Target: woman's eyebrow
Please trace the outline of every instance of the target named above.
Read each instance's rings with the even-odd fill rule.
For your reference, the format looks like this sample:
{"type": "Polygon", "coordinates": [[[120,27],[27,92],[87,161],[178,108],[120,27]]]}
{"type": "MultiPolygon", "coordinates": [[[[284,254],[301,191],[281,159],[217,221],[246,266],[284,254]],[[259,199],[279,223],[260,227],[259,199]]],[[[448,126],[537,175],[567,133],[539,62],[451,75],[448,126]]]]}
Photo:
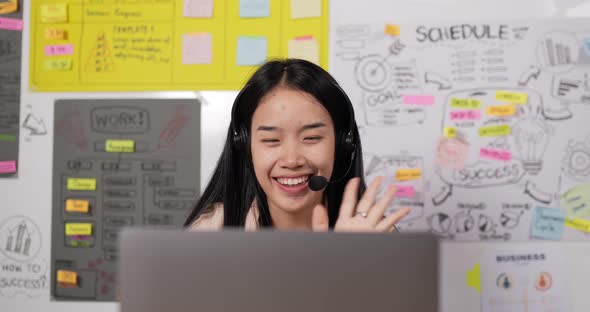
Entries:
{"type": "Polygon", "coordinates": [[[326,124],[322,122],[317,122],[313,123],[305,125],[302,127],[302,131],[314,129],[324,127],[326,127],[326,124]]]}
{"type": "Polygon", "coordinates": [[[261,125],[263,126],[259,126],[256,130],[257,131],[274,131],[278,130],[278,128],[274,126],[267,126],[261,125]]]}

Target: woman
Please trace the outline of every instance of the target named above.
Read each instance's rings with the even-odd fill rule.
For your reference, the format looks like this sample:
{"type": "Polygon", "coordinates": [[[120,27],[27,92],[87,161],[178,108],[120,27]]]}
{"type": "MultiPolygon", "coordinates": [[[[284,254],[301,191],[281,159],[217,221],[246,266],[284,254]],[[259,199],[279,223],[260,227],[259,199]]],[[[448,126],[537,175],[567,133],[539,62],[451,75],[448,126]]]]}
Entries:
{"type": "Polygon", "coordinates": [[[363,178],[362,152],[359,135],[351,102],[332,76],[320,67],[310,62],[296,59],[270,61],[259,68],[248,81],[233,104],[231,121],[224,148],[210,182],[185,223],[191,229],[219,229],[225,226],[238,226],[251,230],[261,227],[271,227],[281,230],[305,229],[325,232],[329,228],[345,231],[392,231],[396,222],[408,213],[409,209],[401,209],[386,218],[384,212],[395,195],[395,188],[390,186],[379,200],[375,201],[382,179],[378,177],[367,190],[363,178]]]}

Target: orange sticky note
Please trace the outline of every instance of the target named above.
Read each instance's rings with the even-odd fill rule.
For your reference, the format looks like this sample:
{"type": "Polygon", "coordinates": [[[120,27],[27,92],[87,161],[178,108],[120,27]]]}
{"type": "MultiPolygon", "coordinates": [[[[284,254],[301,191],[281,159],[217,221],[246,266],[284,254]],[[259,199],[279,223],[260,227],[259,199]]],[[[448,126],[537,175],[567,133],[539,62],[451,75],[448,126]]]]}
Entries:
{"type": "Polygon", "coordinates": [[[65,40],[67,39],[67,33],[64,29],[54,28],[48,28],[47,30],[46,28],[45,35],[46,39],[65,40]]]}
{"type": "Polygon", "coordinates": [[[399,36],[400,34],[400,28],[398,25],[390,24],[386,24],[385,27],[385,32],[387,35],[394,36],[399,36]]]}
{"type": "Polygon", "coordinates": [[[396,172],[396,180],[401,181],[405,181],[421,179],[422,173],[421,169],[398,169],[396,172]]]}
{"type": "Polygon", "coordinates": [[[16,12],[18,9],[18,1],[16,0],[10,0],[12,1],[1,3],[0,4],[0,14],[7,14],[16,12]]]}
{"type": "Polygon", "coordinates": [[[88,200],[72,199],[67,199],[66,202],[66,209],[65,207],[66,212],[87,213],[85,214],[89,213],[90,205],[88,200]]]}
{"type": "Polygon", "coordinates": [[[57,279],[58,283],[65,284],[73,285],[77,285],[78,281],[78,277],[76,272],[72,271],[64,270],[58,270],[57,273],[57,279]]]}

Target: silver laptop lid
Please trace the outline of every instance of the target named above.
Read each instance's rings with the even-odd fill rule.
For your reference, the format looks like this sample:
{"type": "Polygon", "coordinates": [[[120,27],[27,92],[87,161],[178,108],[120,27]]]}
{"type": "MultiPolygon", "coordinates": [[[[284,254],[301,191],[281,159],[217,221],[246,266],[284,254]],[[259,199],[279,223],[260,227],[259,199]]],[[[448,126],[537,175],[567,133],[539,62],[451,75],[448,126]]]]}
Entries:
{"type": "Polygon", "coordinates": [[[121,234],[120,294],[121,312],[201,311],[213,312],[302,311],[358,312],[363,311],[438,311],[438,241],[433,236],[425,234],[374,234],[342,233],[280,232],[261,231],[257,232],[226,231],[220,232],[192,232],[132,229],[121,234]]]}

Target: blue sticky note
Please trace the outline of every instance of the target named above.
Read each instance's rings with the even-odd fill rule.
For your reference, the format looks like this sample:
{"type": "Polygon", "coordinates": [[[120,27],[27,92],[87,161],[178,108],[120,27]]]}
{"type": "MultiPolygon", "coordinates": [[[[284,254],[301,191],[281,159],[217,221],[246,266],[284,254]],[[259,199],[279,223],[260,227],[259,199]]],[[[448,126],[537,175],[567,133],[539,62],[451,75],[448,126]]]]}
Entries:
{"type": "Polygon", "coordinates": [[[557,208],[552,208],[536,207],[533,216],[531,223],[531,234],[534,238],[550,240],[559,240],[562,238],[564,227],[565,211],[557,208]]]}
{"type": "Polygon", "coordinates": [[[237,65],[247,66],[260,65],[266,61],[267,57],[267,38],[263,36],[238,36],[237,53],[237,65]]]}
{"type": "Polygon", "coordinates": [[[240,0],[240,17],[245,18],[249,18],[266,17],[270,16],[270,0],[240,0]]]}
{"type": "Polygon", "coordinates": [[[586,38],[583,40],[583,44],[585,52],[589,57],[590,55],[590,38],[586,38]]]}

